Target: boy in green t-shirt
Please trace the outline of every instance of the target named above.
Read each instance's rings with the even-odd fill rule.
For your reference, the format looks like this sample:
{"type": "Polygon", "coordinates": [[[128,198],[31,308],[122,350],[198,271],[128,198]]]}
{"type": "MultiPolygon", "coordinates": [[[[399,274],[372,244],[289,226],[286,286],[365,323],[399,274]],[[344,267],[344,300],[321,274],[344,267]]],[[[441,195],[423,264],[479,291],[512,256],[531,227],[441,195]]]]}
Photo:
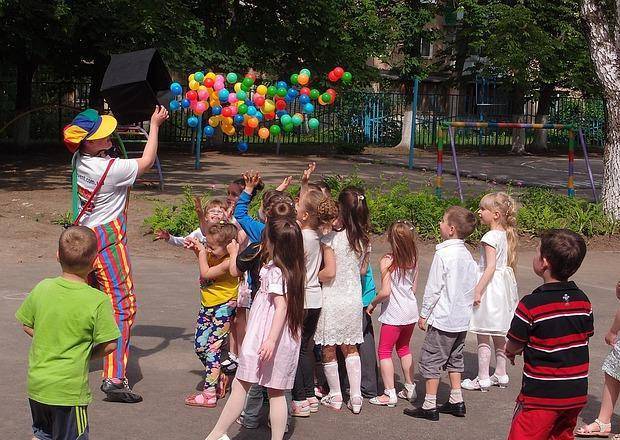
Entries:
{"type": "Polygon", "coordinates": [[[62,232],[59,240],[58,259],[63,270],[60,277],[43,280],[32,290],[15,314],[16,318],[23,324],[24,331],[33,338],[29,354],[28,393],[33,421],[33,432],[36,440],[87,440],[89,432],[87,406],[91,400],[88,378],[90,359],[107,355],[116,348],[116,340],[121,335],[114,319],[110,301],[105,294],[88,286],[87,279],[97,255],[97,240],[93,230],[83,226],[73,226],[62,232]]]}

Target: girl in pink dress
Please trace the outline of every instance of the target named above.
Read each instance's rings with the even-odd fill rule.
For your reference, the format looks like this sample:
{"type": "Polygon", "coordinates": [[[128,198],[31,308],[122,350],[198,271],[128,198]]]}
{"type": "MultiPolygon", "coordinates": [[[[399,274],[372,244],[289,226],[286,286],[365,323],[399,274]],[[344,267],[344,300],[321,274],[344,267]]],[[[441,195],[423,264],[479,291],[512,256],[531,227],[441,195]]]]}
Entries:
{"type": "Polygon", "coordinates": [[[293,387],[300,347],[300,336],[304,315],[305,262],[303,240],[300,228],[294,219],[282,218],[270,218],[263,233],[263,242],[261,246],[261,257],[260,286],[250,310],[245,337],[241,348],[236,376],[232,386],[232,391],[218,421],[206,440],[228,440],[226,432],[242,412],[248,390],[253,383],[267,387],[270,403],[271,439],[282,439],[285,433],[288,411],[284,391],[293,387]]]}

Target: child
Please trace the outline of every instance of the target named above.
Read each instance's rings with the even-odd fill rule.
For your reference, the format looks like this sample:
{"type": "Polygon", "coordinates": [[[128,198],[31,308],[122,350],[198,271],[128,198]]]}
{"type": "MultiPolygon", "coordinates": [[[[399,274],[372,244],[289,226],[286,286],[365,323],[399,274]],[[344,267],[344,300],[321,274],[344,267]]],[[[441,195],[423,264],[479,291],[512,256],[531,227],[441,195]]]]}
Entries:
{"type": "Polygon", "coordinates": [[[194,340],[196,353],[203,364],[206,372],[203,392],[188,396],[185,400],[185,404],[189,406],[197,406],[210,408],[215,407],[217,402],[217,386],[220,374],[221,347],[230,332],[231,322],[235,314],[237,294],[239,279],[229,273],[229,257],[227,249],[228,244],[237,237],[237,226],[223,222],[207,226],[205,237],[209,244],[208,250],[197,238],[188,238],[186,246],[194,251],[198,259],[200,271],[201,305],[199,310],[194,340]]]}
{"type": "Polygon", "coordinates": [[[361,393],[361,366],[359,354],[356,345],[364,341],[362,329],[362,294],[360,274],[366,272],[370,250],[369,223],[369,214],[363,190],[353,187],[346,187],[339,195],[339,215],[336,229],[322,238],[324,267],[319,274],[319,279],[323,284],[323,305],[315,336],[315,343],[322,345],[325,375],[330,389],[329,394],[321,399],[322,404],[336,410],[342,407],[342,398],[335,348],[339,347],[344,356],[350,388],[350,396],[348,407],[356,414],[360,413],[363,401],[361,393]]]}
{"type": "Polygon", "coordinates": [[[427,332],[421,351],[419,372],[426,380],[426,394],[422,407],[404,410],[404,414],[414,417],[437,421],[441,412],[464,418],[466,411],[461,389],[461,374],[464,370],[463,352],[473,306],[474,292],[478,277],[477,265],[463,242],[475,229],[476,219],[473,213],[462,207],[454,206],[447,209],[440,223],[440,233],[444,241],[437,245],[425,290],[418,326],[427,332]],[[451,389],[449,401],[437,408],[436,399],[442,369],[448,371],[451,389]]]}
{"type": "Polygon", "coordinates": [[[72,226],[61,233],[57,257],[62,269],[62,276],[40,282],[30,293],[14,315],[23,325],[24,331],[33,338],[29,354],[28,393],[33,422],[34,437],[38,439],[67,438],[87,440],[89,432],[87,405],[92,401],[88,380],[89,362],[91,358],[101,358],[115,351],[120,332],[115,321],[110,301],[105,294],[89,286],[87,279],[97,255],[97,238],[92,230],[83,226],[72,226]]]}
{"type": "Polygon", "coordinates": [[[217,223],[226,219],[226,212],[228,208],[226,204],[222,200],[216,199],[209,200],[204,208],[202,207],[202,203],[199,197],[196,197],[194,201],[195,203],[195,209],[200,222],[200,226],[185,237],[173,236],[166,230],[160,230],[156,231],[155,238],[157,240],[164,240],[175,246],[184,247],[188,238],[195,238],[200,241],[204,240],[203,228],[206,232],[206,228],[208,224],[217,223]]]}
{"type": "Polygon", "coordinates": [[[394,368],[392,360],[392,352],[395,347],[400,359],[406,388],[397,395],[410,401],[414,399],[415,387],[413,380],[413,361],[409,346],[414,327],[419,318],[415,292],[417,284],[417,251],[415,241],[415,230],[412,224],[406,221],[397,221],[391,225],[388,231],[388,241],[391,251],[380,260],[382,283],[380,293],[371,303],[366,312],[371,315],[378,303],[382,303],[382,310],[379,320],[382,324],[380,334],[378,352],[381,374],[385,388],[384,394],[370,400],[371,404],[379,405],[396,406],[397,398],[394,382],[394,368]]]}
{"type": "MultiPolygon", "coordinates": [[[[612,431],[611,420],[616,402],[620,391],[620,340],[618,340],[618,333],[620,330],[620,308],[616,313],[611,327],[605,337],[605,342],[613,348],[606,358],[603,363],[602,369],[604,373],[604,388],[601,400],[601,404],[597,418],[593,422],[578,429],[574,434],[578,437],[608,437],[612,431]]],[[[620,281],[616,286],[616,296],[620,301],[620,281]]],[[[616,435],[611,438],[617,440],[620,436],[616,435]]]]}
{"type": "Polygon", "coordinates": [[[516,225],[516,206],[514,200],[507,193],[500,192],[485,195],[481,200],[478,214],[483,224],[489,226],[490,230],[482,237],[480,266],[481,276],[475,289],[474,308],[470,331],[477,335],[478,349],[478,373],[477,378],[464,380],[462,384],[463,389],[487,391],[492,385],[504,388],[509,384],[509,378],[506,372],[505,337],[518,300],[517,286],[514,273],[517,257],[516,248],[517,244],[516,225]],[[489,376],[491,353],[491,338],[495,349],[496,366],[493,376],[489,376]]]}
{"type": "Polygon", "coordinates": [[[206,440],[228,439],[226,432],[243,410],[246,396],[251,384],[256,383],[267,387],[270,401],[270,416],[272,439],[283,439],[286,427],[288,410],[284,390],[292,388],[294,380],[300,346],[301,329],[303,324],[304,284],[305,271],[302,234],[296,222],[290,219],[271,217],[265,231],[261,255],[260,287],[251,309],[247,327],[248,330],[241,349],[237,374],[232,387],[232,391],[216,425],[208,436],[206,440]]]}
{"type": "Polygon", "coordinates": [[[515,356],[524,353],[524,363],[522,385],[508,439],[513,440],[573,439],[573,432],[578,416],[588,399],[589,339],[594,333],[592,307],[587,295],[579,289],[574,282],[568,280],[579,268],[586,254],[586,244],[581,236],[569,230],[557,229],[544,232],[541,236],[540,244],[533,259],[533,270],[543,280],[543,284],[519,302],[509,330],[506,354],[513,365],[515,356]]]}
{"type": "Polygon", "coordinates": [[[294,417],[309,417],[311,412],[317,412],[319,407],[319,401],[314,395],[314,358],[311,344],[317,325],[322,305],[322,292],[318,276],[322,261],[321,246],[319,232],[324,226],[331,225],[338,215],[336,203],[320,191],[309,189],[302,193],[296,207],[297,213],[297,219],[302,231],[306,270],[305,301],[304,305],[305,313],[301,338],[301,346],[294,386],[292,391],[293,399],[291,411],[294,417]]]}

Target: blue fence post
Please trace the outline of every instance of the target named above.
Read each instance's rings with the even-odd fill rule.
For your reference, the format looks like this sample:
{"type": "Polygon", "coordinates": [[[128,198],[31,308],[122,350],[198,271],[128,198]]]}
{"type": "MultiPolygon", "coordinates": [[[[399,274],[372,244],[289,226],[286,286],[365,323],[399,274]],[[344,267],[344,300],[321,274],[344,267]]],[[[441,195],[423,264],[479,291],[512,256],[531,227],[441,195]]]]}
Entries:
{"type": "Polygon", "coordinates": [[[415,76],[414,83],[413,95],[412,108],[412,114],[411,131],[410,142],[409,155],[408,168],[413,170],[414,162],[414,152],[416,133],[417,106],[418,104],[419,78],[415,76]]]}
{"type": "Polygon", "coordinates": [[[198,119],[199,121],[196,132],[195,158],[195,168],[196,170],[200,169],[200,158],[201,152],[202,130],[202,114],[198,119]]]}

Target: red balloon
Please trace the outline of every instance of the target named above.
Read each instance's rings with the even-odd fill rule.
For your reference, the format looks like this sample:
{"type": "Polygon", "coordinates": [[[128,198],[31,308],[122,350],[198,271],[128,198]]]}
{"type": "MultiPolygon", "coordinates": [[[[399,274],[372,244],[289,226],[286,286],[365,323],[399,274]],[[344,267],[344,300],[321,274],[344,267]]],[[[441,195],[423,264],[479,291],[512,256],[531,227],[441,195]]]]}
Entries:
{"type": "Polygon", "coordinates": [[[337,67],[333,69],[333,73],[334,72],[336,78],[339,79],[343,76],[344,72],[344,69],[341,67],[337,67]]]}
{"type": "Polygon", "coordinates": [[[265,97],[259,94],[255,94],[253,100],[256,105],[256,106],[261,107],[264,105],[265,101],[265,97]]]}
{"type": "Polygon", "coordinates": [[[336,95],[336,93],[334,89],[330,88],[326,90],[326,93],[330,94],[332,97],[332,102],[335,99],[336,95]]]}
{"type": "Polygon", "coordinates": [[[232,109],[228,106],[226,107],[224,107],[221,112],[222,116],[227,117],[231,117],[233,112],[232,113],[232,109]]]}
{"type": "Polygon", "coordinates": [[[250,72],[244,75],[245,78],[250,78],[255,81],[256,79],[256,75],[254,73],[250,72]]]}
{"type": "Polygon", "coordinates": [[[264,113],[263,116],[264,120],[268,121],[269,120],[273,120],[275,117],[275,113],[264,113]]]}
{"type": "Polygon", "coordinates": [[[285,100],[278,100],[276,103],[276,109],[278,110],[282,110],[286,109],[287,104],[285,100]]]}
{"type": "Polygon", "coordinates": [[[186,92],[186,97],[188,100],[193,101],[197,100],[198,96],[196,91],[192,90],[190,90],[186,92]]]}
{"type": "Polygon", "coordinates": [[[335,74],[334,71],[330,71],[328,75],[328,80],[331,82],[336,82],[338,79],[335,74]]]}
{"type": "Polygon", "coordinates": [[[254,128],[251,127],[246,125],[244,128],[244,134],[247,136],[252,136],[254,132],[254,128]]]}
{"type": "Polygon", "coordinates": [[[214,84],[214,80],[210,78],[205,78],[204,82],[202,83],[208,88],[212,88],[214,84]]]}
{"type": "Polygon", "coordinates": [[[300,90],[300,95],[310,95],[310,88],[306,87],[302,87],[300,90]]]}

